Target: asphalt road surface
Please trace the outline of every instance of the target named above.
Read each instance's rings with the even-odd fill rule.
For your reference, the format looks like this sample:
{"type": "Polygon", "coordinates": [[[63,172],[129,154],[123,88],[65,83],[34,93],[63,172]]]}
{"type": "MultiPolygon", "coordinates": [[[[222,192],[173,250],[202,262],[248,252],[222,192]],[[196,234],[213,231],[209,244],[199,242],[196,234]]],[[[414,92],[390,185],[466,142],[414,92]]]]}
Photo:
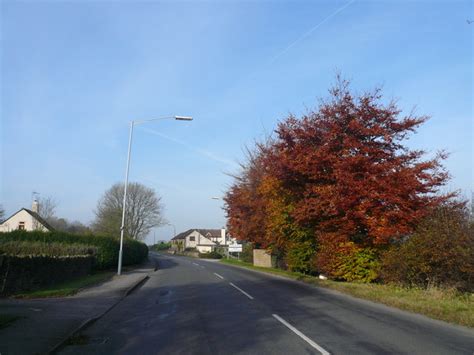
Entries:
{"type": "Polygon", "coordinates": [[[86,330],[81,338],[85,345],[68,346],[62,350],[63,354],[311,354],[474,354],[474,332],[465,328],[457,327],[412,314],[297,282],[208,261],[183,257],[159,255],[159,268],[144,285],[86,330]]]}

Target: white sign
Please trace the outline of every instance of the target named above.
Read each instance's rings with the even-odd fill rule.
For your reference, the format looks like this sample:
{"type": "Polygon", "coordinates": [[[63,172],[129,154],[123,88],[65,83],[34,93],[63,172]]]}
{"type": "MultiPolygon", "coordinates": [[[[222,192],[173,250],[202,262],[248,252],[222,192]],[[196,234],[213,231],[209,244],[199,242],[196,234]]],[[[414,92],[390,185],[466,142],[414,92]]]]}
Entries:
{"type": "Polygon", "coordinates": [[[233,245],[229,245],[229,250],[227,251],[232,252],[242,252],[242,245],[240,244],[231,244],[233,245]]]}

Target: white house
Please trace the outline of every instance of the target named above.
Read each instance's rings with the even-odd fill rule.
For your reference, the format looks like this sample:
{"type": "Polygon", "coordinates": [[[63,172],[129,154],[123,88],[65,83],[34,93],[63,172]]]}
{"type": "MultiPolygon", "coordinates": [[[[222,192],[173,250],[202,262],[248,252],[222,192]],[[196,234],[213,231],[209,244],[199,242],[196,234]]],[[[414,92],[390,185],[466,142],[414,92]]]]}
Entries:
{"type": "Polygon", "coordinates": [[[171,241],[174,248],[179,250],[183,250],[187,248],[193,248],[202,253],[212,252],[216,247],[227,247],[233,239],[228,236],[225,229],[190,229],[175,236],[171,241]]]}
{"type": "Polygon", "coordinates": [[[32,205],[32,209],[31,210],[23,208],[18,211],[5,220],[0,222],[0,232],[7,232],[15,230],[22,230],[31,231],[35,230],[46,231],[50,231],[55,230],[44,219],[39,216],[38,211],[39,206],[37,201],[35,200],[32,205]]]}

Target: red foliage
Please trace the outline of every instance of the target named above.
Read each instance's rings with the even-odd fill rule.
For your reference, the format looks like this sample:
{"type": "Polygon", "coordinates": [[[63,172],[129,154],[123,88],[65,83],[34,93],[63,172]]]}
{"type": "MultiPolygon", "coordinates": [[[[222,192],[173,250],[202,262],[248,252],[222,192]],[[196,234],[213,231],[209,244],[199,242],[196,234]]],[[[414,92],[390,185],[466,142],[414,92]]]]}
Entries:
{"type": "Polygon", "coordinates": [[[265,198],[259,191],[260,182],[263,178],[264,172],[261,155],[248,150],[247,163],[242,165],[243,171],[239,176],[235,176],[235,182],[228,191],[224,199],[228,220],[228,227],[230,234],[238,239],[251,242],[258,247],[267,247],[267,243],[265,239],[266,230],[265,225],[266,220],[265,215],[265,198]]]}
{"type": "Polygon", "coordinates": [[[310,112],[300,119],[290,116],[277,127],[275,140],[267,144],[258,146],[257,151],[251,154],[242,174],[237,176],[225,199],[229,228],[234,236],[263,246],[274,245],[284,249],[296,237],[301,239],[300,231],[314,231],[313,237],[320,244],[318,259],[321,269],[331,273],[331,255],[342,255],[348,242],[356,243],[360,247],[383,246],[412,232],[415,226],[428,212],[441,203],[450,199],[453,195],[438,195],[438,189],[446,183],[449,177],[440,162],[447,156],[442,152],[431,160],[422,160],[424,151],[410,150],[402,144],[405,139],[427,120],[426,116],[401,116],[401,111],[394,102],[383,104],[380,89],[355,97],[350,93],[347,81],[339,80],[337,86],[330,90],[330,100],[322,102],[317,111],[310,112]],[[285,229],[285,222],[292,225],[285,229]],[[279,190],[272,191],[272,186],[279,190]]]}
{"type": "Polygon", "coordinates": [[[340,81],[339,86],[331,90],[332,100],[322,104],[317,112],[311,112],[300,120],[290,117],[277,128],[278,139],[266,160],[272,174],[282,181],[284,186],[298,196],[294,216],[300,223],[311,225],[323,235],[330,232],[332,240],[351,240],[368,245],[388,243],[390,239],[405,235],[411,231],[416,223],[433,207],[450,197],[435,195],[436,190],[447,181],[448,175],[442,168],[440,161],[445,157],[442,153],[432,160],[420,161],[424,151],[410,151],[400,143],[428,118],[411,116],[400,118],[400,111],[393,102],[383,106],[379,89],[355,99],[349,91],[347,82],[340,81]]]}

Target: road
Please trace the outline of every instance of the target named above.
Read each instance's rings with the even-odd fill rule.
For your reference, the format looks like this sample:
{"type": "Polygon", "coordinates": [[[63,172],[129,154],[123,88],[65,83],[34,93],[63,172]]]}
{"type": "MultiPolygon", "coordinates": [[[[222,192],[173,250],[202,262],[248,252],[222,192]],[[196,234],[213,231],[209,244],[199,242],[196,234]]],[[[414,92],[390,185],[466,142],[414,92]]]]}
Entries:
{"type": "Polygon", "coordinates": [[[84,332],[85,345],[68,346],[62,350],[62,354],[335,354],[474,354],[474,332],[470,330],[347,296],[294,281],[208,261],[177,256],[157,255],[160,267],[141,288],[127,298],[84,332]]]}

